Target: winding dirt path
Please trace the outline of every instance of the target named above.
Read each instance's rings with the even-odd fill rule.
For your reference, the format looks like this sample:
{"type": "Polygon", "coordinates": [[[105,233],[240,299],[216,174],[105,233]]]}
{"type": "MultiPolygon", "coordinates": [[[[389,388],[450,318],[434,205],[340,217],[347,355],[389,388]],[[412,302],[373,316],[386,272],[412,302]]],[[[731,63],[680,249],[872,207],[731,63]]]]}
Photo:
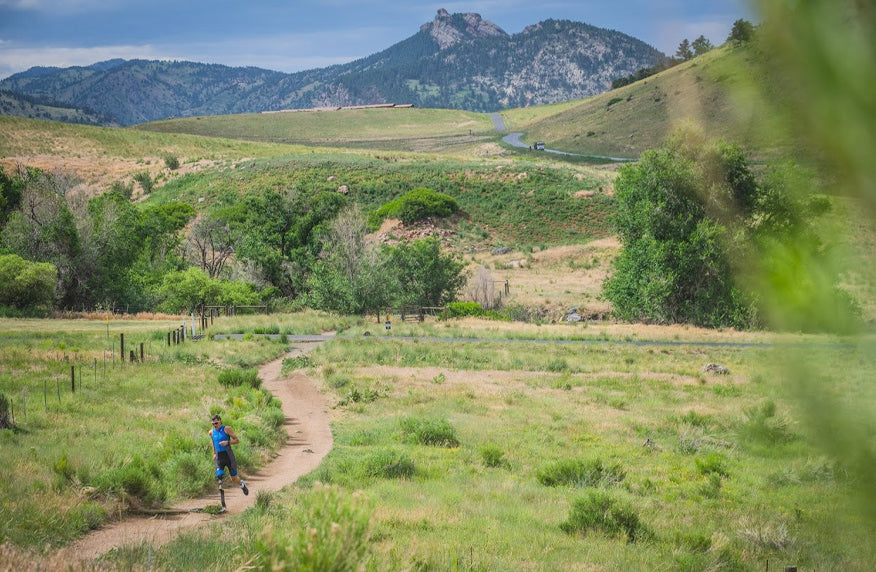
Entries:
{"type": "Polygon", "coordinates": [[[301,476],[315,469],[332,447],[333,440],[330,428],[327,401],[307,376],[298,371],[288,378],[279,378],[283,358],[298,356],[312,349],[322,342],[295,342],[287,354],[260,367],[259,372],[264,387],[282,401],[282,410],[285,415],[288,439],[275,458],[261,470],[253,474],[242,474],[250,489],[250,496],[246,496],[236,487],[226,480],[226,513],[219,515],[187,511],[221,503],[218,491],[209,496],[183,502],[173,506],[169,512],[179,510],[180,514],[165,515],[150,517],[131,517],[92,532],[62,551],[60,555],[70,561],[91,560],[113,548],[149,542],[157,546],[176,538],[182,531],[223,518],[227,515],[239,514],[254,504],[259,490],[276,491],[294,482],[301,476]]]}

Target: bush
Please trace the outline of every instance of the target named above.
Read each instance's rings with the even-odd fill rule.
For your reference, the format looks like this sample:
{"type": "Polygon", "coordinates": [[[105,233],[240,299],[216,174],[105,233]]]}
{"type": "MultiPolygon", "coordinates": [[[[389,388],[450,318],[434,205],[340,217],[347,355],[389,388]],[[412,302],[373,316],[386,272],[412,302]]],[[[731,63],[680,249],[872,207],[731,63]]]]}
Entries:
{"type": "Polygon", "coordinates": [[[150,194],[153,188],[154,182],[150,175],[147,171],[137,172],[133,177],[134,181],[140,184],[144,194],[150,194]]]}
{"type": "Polygon", "coordinates": [[[254,545],[259,562],[254,568],[266,570],[312,572],[356,572],[366,568],[365,564],[370,557],[371,535],[370,526],[371,512],[363,495],[355,493],[351,495],[337,488],[321,486],[295,496],[296,505],[286,518],[290,522],[281,522],[275,527],[265,529],[254,545]]]}
{"type": "Polygon", "coordinates": [[[617,464],[607,467],[603,466],[602,461],[598,459],[591,460],[567,459],[552,463],[538,471],[537,478],[542,485],[551,486],[593,487],[614,485],[622,481],[625,477],[625,471],[617,464]]]}
{"type": "Polygon", "coordinates": [[[722,477],[729,477],[729,472],[727,468],[724,456],[717,453],[709,453],[704,457],[695,459],[696,466],[699,473],[703,475],[709,475],[713,474],[722,477]]]}
{"type": "Polygon", "coordinates": [[[390,479],[407,479],[412,477],[416,474],[416,469],[414,463],[406,453],[388,449],[376,451],[362,460],[362,468],[364,476],[368,477],[390,479]]]}
{"type": "Polygon", "coordinates": [[[412,418],[408,417],[401,420],[400,424],[402,433],[405,440],[417,444],[444,447],[455,447],[459,446],[459,442],[455,434],[455,430],[449,422],[445,420],[412,418]]]}
{"type": "Polygon", "coordinates": [[[227,369],[220,372],[218,376],[219,383],[226,387],[234,387],[247,385],[253,388],[259,388],[262,381],[258,376],[258,372],[256,368],[247,368],[243,369],[238,368],[234,369],[227,369]]]}
{"type": "Polygon", "coordinates": [[[453,318],[469,316],[483,316],[485,312],[484,308],[477,302],[450,302],[446,306],[448,317],[453,318]]]}
{"type": "Polygon", "coordinates": [[[426,188],[417,188],[378,209],[376,215],[379,219],[390,218],[397,218],[407,224],[412,223],[430,217],[447,217],[458,211],[459,207],[456,201],[448,195],[436,192],[426,188]]]}
{"type": "Polygon", "coordinates": [[[788,419],[776,417],[776,404],[768,399],[759,406],[744,409],[747,420],[739,429],[740,437],[744,440],[768,445],[792,442],[797,437],[791,432],[788,419]]]}
{"type": "Polygon", "coordinates": [[[178,169],[180,165],[179,159],[174,155],[168,154],[164,156],[164,162],[166,167],[172,171],[178,169]]]}
{"type": "Polygon", "coordinates": [[[650,531],[640,520],[636,511],[631,507],[620,505],[613,497],[602,491],[594,491],[574,502],[568,520],[560,525],[561,529],[568,534],[585,534],[590,531],[601,532],[610,536],[625,534],[629,543],[650,536],[650,531]]]}
{"type": "Polygon", "coordinates": [[[510,468],[510,464],[504,456],[504,453],[501,448],[494,444],[485,444],[479,450],[483,462],[486,467],[495,468],[510,468]]]}

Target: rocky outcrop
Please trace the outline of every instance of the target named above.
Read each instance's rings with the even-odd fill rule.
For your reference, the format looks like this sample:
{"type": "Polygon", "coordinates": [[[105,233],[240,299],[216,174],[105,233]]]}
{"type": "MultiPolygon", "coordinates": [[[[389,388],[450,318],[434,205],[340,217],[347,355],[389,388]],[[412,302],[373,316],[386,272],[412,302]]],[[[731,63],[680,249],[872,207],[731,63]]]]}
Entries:
{"type": "Polygon", "coordinates": [[[508,37],[507,33],[497,25],[487,20],[482,19],[481,14],[471,13],[451,15],[448,11],[442,8],[438,12],[433,22],[422,25],[420,30],[429,33],[442,50],[449,48],[467,39],[473,39],[495,37],[508,37]]]}

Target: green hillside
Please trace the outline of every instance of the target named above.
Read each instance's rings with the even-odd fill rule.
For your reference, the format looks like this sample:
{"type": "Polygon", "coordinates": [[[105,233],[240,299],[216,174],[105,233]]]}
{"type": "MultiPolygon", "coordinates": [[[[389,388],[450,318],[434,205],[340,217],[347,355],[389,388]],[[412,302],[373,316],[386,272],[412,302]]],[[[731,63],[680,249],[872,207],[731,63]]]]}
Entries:
{"type": "Polygon", "coordinates": [[[338,147],[371,148],[418,151],[438,151],[458,148],[493,139],[495,134],[491,120],[487,115],[457,110],[401,108],[367,108],[313,111],[193,117],[152,122],[136,126],[137,130],[171,133],[185,133],[215,137],[265,142],[292,143],[338,147]]]}
{"type": "Polygon", "coordinates": [[[698,125],[711,137],[721,137],[739,144],[763,158],[774,157],[791,149],[791,142],[781,135],[785,131],[775,126],[765,106],[753,95],[751,84],[757,64],[753,51],[747,48],[735,49],[725,46],[638,82],[586,99],[558,105],[502,111],[510,130],[526,132],[526,141],[545,141],[548,147],[576,153],[636,158],[644,151],[658,146],[672,130],[686,124],[698,125]]]}

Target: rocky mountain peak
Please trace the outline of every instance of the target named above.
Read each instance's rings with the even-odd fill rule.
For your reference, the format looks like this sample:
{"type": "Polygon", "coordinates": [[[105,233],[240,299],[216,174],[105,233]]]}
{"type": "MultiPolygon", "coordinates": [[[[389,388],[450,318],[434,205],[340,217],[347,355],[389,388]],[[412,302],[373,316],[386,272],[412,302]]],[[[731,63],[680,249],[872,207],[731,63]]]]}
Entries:
{"type": "Polygon", "coordinates": [[[438,10],[437,14],[433,22],[422,25],[420,30],[429,33],[435,40],[442,50],[453,46],[467,39],[473,39],[502,36],[509,36],[506,32],[495,24],[482,18],[480,14],[474,13],[456,14],[452,15],[444,8],[438,10]]]}

